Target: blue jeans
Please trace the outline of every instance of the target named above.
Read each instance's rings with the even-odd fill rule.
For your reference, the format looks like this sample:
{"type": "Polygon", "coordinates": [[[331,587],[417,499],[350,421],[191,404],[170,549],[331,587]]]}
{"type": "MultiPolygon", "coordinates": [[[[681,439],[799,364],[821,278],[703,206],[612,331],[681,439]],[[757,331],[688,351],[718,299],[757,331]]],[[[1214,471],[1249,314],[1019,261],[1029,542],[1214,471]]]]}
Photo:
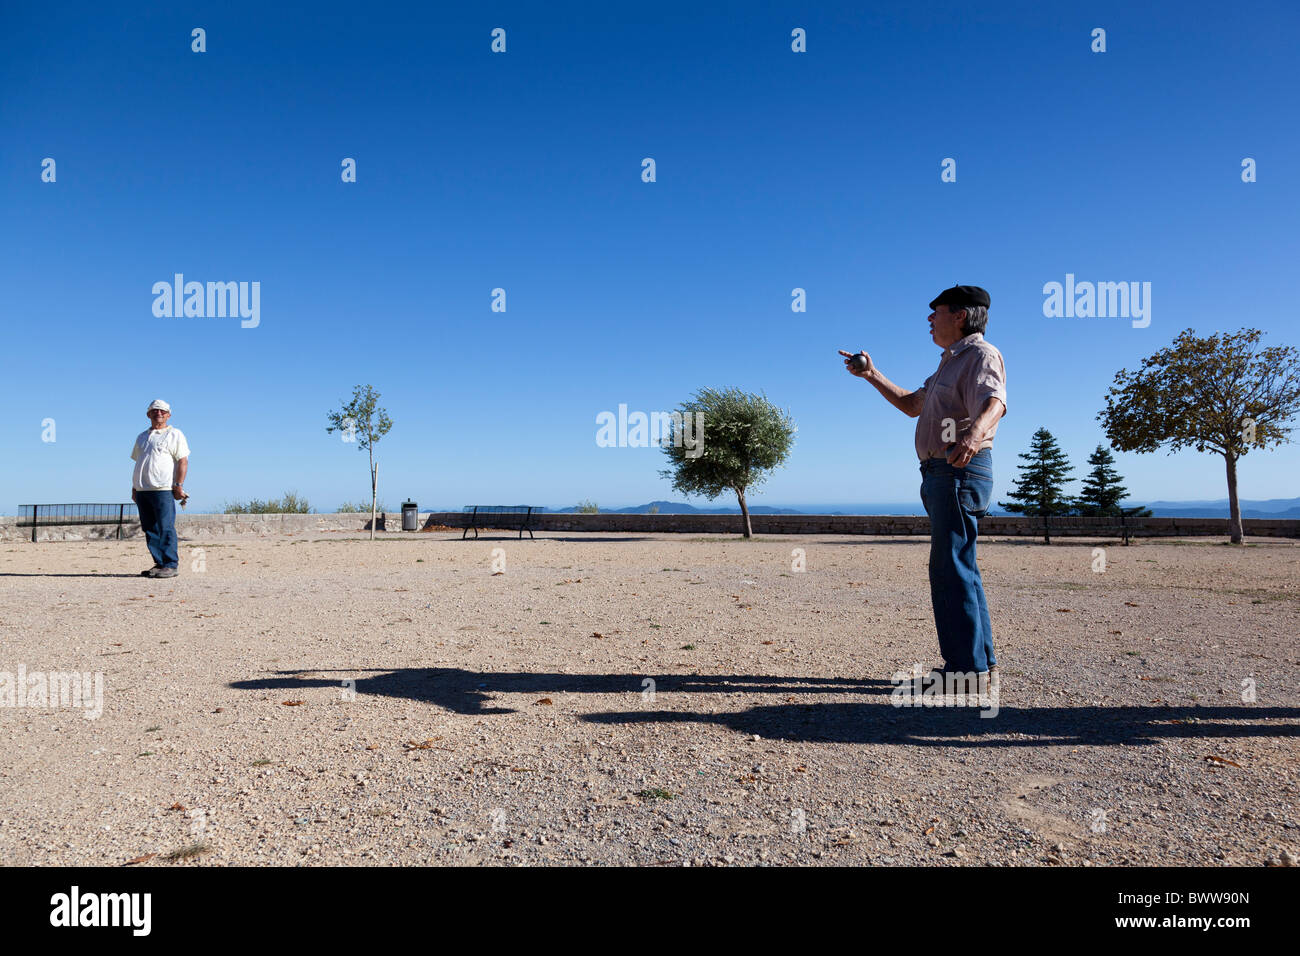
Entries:
{"type": "Polygon", "coordinates": [[[991,449],[980,450],[963,469],[937,458],[921,463],[921,496],[931,523],[931,543],[929,573],[935,622],[945,670],[984,672],[995,663],[990,616],[976,559],[977,521],[988,513],[992,492],[991,449]]]}
{"type": "Polygon", "coordinates": [[[138,491],[133,491],[133,498],[137,506],[148,549],[157,565],[173,568],[178,566],[178,541],[174,526],[175,512],[175,500],[171,491],[138,491]]]}

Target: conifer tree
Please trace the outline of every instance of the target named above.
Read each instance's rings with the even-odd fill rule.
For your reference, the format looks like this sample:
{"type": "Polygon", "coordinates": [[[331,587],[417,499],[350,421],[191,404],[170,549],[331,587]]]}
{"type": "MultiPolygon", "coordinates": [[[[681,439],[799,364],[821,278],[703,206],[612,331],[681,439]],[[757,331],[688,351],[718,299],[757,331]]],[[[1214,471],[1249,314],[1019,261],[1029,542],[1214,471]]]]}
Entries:
{"type": "Polygon", "coordinates": [[[1122,483],[1123,479],[1114,468],[1115,460],[1109,449],[1099,444],[1087,461],[1094,468],[1084,480],[1081,493],[1075,502],[1078,513],[1083,516],[1097,517],[1112,516],[1145,516],[1151,514],[1150,510],[1142,507],[1123,508],[1119,503],[1129,495],[1122,483]]]}
{"type": "MultiPolygon", "coordinates": [[[[1041,426],[1032,436],[1030,452],[1018,455],[1025,463],[1018,466],[1019,472],[1015,490],[1009,493],[1014,502],[999,502],[999,506],[1010,512],[1033,516],[1042,516],[1049,520],[1052,515],[1069,515],[1073,510],[1074,502],[1063,494],[1065,483],[1077,480],[1065,476],[1074,469],[1050,432],[1041,426]]],[[[1045,520],[1044,542],[1050,544],[1050,522],[1045,520]]]]}

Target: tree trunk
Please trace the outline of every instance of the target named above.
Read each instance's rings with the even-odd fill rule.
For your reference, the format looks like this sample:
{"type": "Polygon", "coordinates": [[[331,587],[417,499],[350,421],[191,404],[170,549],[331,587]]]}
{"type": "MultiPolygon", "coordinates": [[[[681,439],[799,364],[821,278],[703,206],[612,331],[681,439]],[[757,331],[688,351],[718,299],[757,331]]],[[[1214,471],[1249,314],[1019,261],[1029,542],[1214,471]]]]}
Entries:
{"type": "Polygon", "coordinates": [[[745,497],[744,490],[738,488],[736,491],[743,521],[743,536],[747,539],[752,538],[752,530],[750,518],[745,497]]]}
{"type": "Polygon", "coordinates": [[[370,529],[370,540],[375,540],[376,520],[377,484],[377,466],[372,462],[371,466],[372,482],[372,505],[370,529]]]}
{"type": "Polygon", "coordinates": [[[1051,515],[1049,511],[1044,511],[1044,538],[1045,544],[1050,545],[1051,543],[1050,530],[1050,521],[1051,515]]]}
{"type": "Polygon", "coordinates": [[[1230,515],[1229,520],[1229,527],[1230,543],[1235,544],[1243,544],[1243,531],[1237,489],[1237,477],[1236,468],[1237,460],[1235,456],[1225,455],[1230,515]]]}

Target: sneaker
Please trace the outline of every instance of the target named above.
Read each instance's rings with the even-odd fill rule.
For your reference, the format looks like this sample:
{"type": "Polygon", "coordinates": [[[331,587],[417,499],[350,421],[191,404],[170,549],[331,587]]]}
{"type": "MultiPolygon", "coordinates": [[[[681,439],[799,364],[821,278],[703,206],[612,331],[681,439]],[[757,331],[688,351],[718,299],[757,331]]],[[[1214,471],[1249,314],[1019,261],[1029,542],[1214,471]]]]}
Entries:
{"type": "Polygon", "coordinates": [[[178,569],[175,567],[163,567],[156,570],[152,577],[161,578],[169,578],[178,576],[178,569]]]}
{"type": "Polygon", "coordinates": [[[998,665],[995,664],[990,666],[989,670],[987,674],[988,689],[990,693],[995,694],[1000,691],[1000,673],[998,665]]]}
{"type": "Polygon", "coordinates": [[[152,577],[156,576],[157,572],[162,569],[162,565],[155,564],[154,566],[141,572],[139,576],[152,577]]]}

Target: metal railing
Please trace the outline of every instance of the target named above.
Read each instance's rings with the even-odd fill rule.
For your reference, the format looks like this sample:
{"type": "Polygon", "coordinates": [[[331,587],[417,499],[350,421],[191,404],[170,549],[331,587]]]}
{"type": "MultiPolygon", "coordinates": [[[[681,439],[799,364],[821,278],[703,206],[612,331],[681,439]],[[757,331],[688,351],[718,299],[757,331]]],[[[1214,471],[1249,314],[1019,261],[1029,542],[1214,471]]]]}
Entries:
{"type": "Polygon", "coordinates": [[[138,522],[139,518],[135,503],[66,503],[62,504],[20,504],[16,526],[32,528],[32,542],[36,543],[38,527],[72,526],[77,525],[116,525],[118,539],[122,538],[122,527],[127,520],[138,522]]]}

